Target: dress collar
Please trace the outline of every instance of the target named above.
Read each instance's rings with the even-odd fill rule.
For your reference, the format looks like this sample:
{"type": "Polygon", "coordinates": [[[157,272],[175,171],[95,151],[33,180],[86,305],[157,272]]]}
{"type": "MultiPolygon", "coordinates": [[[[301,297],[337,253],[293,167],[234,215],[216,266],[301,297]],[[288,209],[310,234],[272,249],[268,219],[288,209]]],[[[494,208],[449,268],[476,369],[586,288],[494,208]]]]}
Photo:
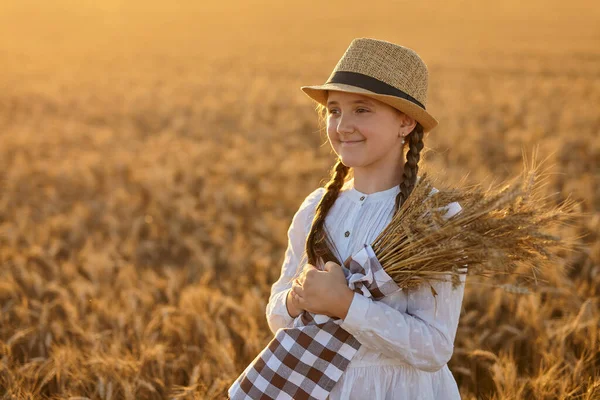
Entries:
{"type": "Polygon", "coordinates": [[[363,203],[369,199],[369,201],[391,199],[395,198],[400,191],[399,185],[397,185],[385,190],[369,194],[363,193],[357,190],[354,186],[354,177],[344,184],[342,190],[345,195],[346,196],[353,201],[360,203],[363,203]]]}

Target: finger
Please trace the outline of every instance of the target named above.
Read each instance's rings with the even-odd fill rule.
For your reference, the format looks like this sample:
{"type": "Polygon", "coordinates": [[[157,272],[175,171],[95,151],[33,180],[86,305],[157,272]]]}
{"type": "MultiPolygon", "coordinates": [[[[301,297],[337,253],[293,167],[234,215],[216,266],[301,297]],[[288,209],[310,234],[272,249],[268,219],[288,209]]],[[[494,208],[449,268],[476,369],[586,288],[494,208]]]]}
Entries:
{"type": "Polygon", "coordinates": [[[336,263],[332,261],[329,261],[325,264],[324,269],[324,270],[328,272],[337,267],[340,267],[339,264],[336,263]]]}
{"type": "Polygon", "coordinates": [[[298,304],[297,295],[292,289],[291,294],[291,299],[294,306],[297,306],[298,304]]]}
{"type": "Polygon", "coordinates": [[[303,299],[304,291],[302,287],[300,286],[293,286],[292,289],[292,295],[297,297],[299,299],[303,299]]]}
{"type": "Polygon", "coordinates": [[[315,266],[309,263],[305,264],[304,268],[304,272],[305,272],[312,269],[318,270],[319,269],[315,266]]]}
{"type": "Polygon", "coordinates": [[[296,307],[301,308],[302,308],[303,303],[303,299],[300,297],[295,293],[292,295],[293,299],[293,303],[294,303],[296,307]]]}
{"type": "Polygon", "coordinates": [[[303,309],[305,304],[304,303],[304,299],[302,295],[297,292],[302,291],[302,289],[298,287],[292,290],[292,299],[296,306],[296,307],[301,308],[303,309]]]}
{"type": "Polygon", "coordinates": [[[306,275],[307,272],[312,269],[310,265],[311,264],[305,264],[300,271],[297,277],[296,278],[301,284],[304,282],[306,275]]]}
{"type": "Polygon", "coordinates": [[[307,277],[306,274],[303,274],[297,278],[298,287],[299,286],[303,287],[305,286],[307,277]]]}

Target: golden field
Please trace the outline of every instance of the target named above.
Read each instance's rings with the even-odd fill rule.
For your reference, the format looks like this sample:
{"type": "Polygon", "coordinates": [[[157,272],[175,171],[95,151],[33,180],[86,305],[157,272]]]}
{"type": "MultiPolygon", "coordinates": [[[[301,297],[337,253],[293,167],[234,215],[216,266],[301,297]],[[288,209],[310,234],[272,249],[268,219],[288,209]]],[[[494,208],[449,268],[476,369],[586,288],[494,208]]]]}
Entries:
{"type": "Polygon", "coordinates": [[[475,1],[437,2],[301,2],[195,2],[183,0],[166,4],[109,0],[99,3],[62,0],[48,4],[29,0],[2,2],[0,13],[0,399],[209,399],[226,397],[226,389],[271,338],[264,314],[270,286],[278,278],[291,218],[306,195],[325,182],[334,157],[318,125],[314,106],[298,87],[324,82],[352,38],[364,36],[388,40],[416,49],[430,67],[428,108],[441,124],[427,136],[421,171],[443,171],[451,183],[468,173],[470,182],[506,179],[522,169],[521,151],[537,147],[553,166],[548,192],[556,202],[572,195],[590,215],[569,232],[581,235],[580,250],[564,253],[564,273],[548,277],[549,285],[535,294],[511,294],[474,280],[467,285],[451,368],[465,399],[600,399],[600,24],[600,7],[588,1],[534,1],[522,4],[514,0],[490,5],[475,1]]]}

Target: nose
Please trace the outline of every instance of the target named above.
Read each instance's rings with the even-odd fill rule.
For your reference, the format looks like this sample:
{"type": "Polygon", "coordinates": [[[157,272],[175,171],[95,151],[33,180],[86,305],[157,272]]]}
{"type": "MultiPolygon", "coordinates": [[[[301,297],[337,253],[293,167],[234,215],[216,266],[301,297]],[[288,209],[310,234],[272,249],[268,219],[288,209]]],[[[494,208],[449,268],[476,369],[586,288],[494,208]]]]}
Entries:
{"type": "Polygon", "coordinates": [[[342,135],[349,134],[353,133],[355,130],[355,128],[349,115],[344,116],[345,115],[340,115],[338,119],[337,132],[342,135]]]}

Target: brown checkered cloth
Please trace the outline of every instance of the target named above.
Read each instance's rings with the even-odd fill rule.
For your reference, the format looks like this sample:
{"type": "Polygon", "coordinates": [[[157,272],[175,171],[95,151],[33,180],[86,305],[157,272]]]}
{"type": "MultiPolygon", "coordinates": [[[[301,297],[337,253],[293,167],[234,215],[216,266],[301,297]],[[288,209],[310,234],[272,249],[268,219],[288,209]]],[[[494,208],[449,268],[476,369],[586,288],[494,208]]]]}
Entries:
{"type": "MultiPolygon", "coordinates": [[[[333,388],[360,347],[361,343],[349,333],[339,326],[343,320],[322,315],[305,312],[296,318],[292,328],[282,328],[277,331],[275,336],[228,389],[231,400],[252,399],[259,400],[278,399],[326,399],[333,388]]],[[[348,268],[342,266],[350,288],[362,295],[378,300],[401,289],[383,269],[370,245],[366,245],[352,257],[348,268]]]]}

